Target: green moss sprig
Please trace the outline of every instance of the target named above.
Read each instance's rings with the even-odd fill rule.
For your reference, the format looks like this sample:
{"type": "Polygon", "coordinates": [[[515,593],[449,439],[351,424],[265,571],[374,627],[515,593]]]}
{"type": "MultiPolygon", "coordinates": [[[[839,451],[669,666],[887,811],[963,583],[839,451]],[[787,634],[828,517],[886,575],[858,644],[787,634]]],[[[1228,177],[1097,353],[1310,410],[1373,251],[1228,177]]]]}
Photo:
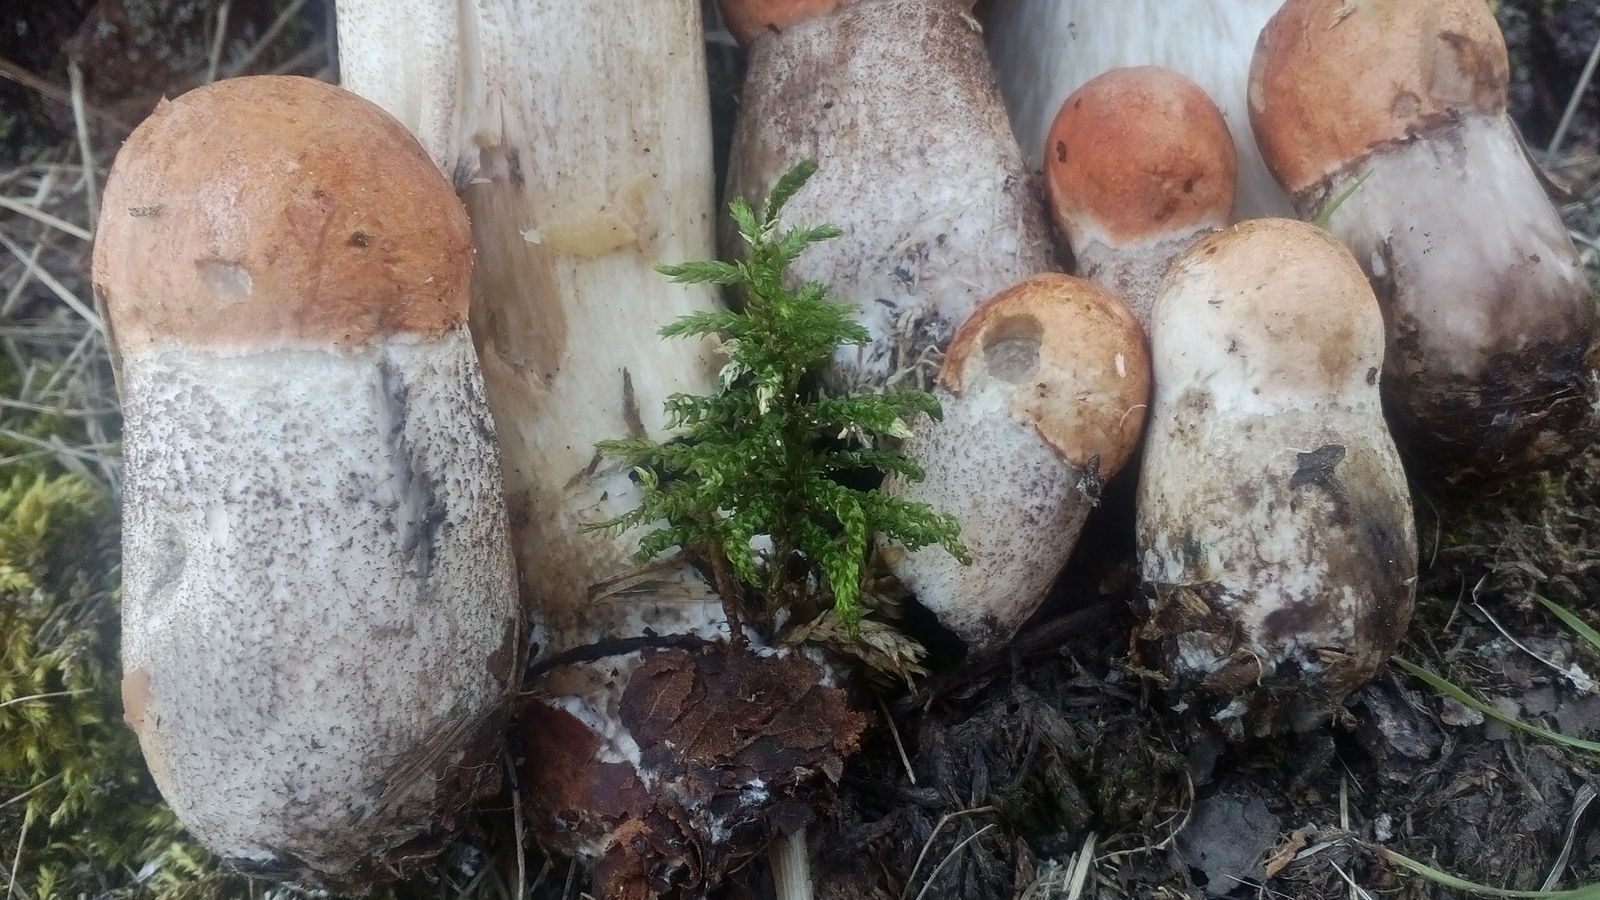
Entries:
{"type": "Polygon", "coordinates": [[[737,641],[741,639],[742,584],[760,588],[768,617],[782,606],[831,600],[832,609],[853,635],[859,631],[862,575],[874,535],[883,535],[913,550],[936,544],[966,562],[955,519],[928,506],[850,484],[864,470],[920,481],[924,473],[912,459],[890,448],[847,443],[846,435],[896,439],[910,436],[907,419],[919,413],[939,418],[940,406],[932,395],[915,389],[825,397],[813,387],[814,376],[842,345],[867,345],[871,335],[855,321],[856,306],[831,300],[824,285],[812,282],[791,290],[784,277],[789,265],[813,244],[841,234],[833,225],[801,226],[779,232],[779,213],[815,170],[816,162],[807,160],[782,177],[758,211],[742,198],[730,202],[729,211],[748,249],[744,261],[694,261],[657,268],[678,283],[707,283],[744,289],[741,308],[684,315],[659,331],[664,338],[719,336],[729,360],[721,372],[719,390],[708,396],[674,394],[664,403],[675,438],[664,443],[646,439],[605,441],[598,449],[634,467],[644,496],[638,508],[594,527],[620,529],[656,524],[640,541],[641,559],[681,546],[708,563],[737,641]],[[771,539],[770,551],[760,554],[751,544],[760,535],[771,539]]]}

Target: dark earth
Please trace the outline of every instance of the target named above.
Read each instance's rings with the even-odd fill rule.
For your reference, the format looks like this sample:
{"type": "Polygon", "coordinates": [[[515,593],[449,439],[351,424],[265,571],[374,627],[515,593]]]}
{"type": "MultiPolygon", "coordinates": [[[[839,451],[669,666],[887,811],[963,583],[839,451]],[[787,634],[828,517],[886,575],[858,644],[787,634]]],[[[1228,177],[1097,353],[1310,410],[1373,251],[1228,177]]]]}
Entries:
{"type": "MultiPolygon", "coordinates": [[[[1485,885],[1523,889],[1600,882],[1600,813],[1585,800],[1600,783],[1600,757],[1527,737],[1462,706],[1394,667],[1357,695],[1333,725],[1309,734],[1233,747],[1179,719],[1129,647],[1134,591],[1131,484],[1113,483],[1053,596],[1006,657],[945,670],[914,690],[856,697],[869,719],[861,750],[843,769],[840,794],[818,830],[820,896],[844,898],[1323,898],[1465,896],[1404,872],[1380,856],[1386,847],[1485,885]]],[[[1417,615],[1401,654],[1512,714],[1579,738],[1600,739],[1600,690],[1583,673],[1600,673],[1600,657],[1536,602],[1548,597],[1600,625],[1600,453],[1597,449],[1553,474],[1468,490],[1413,483],[1422,556],[1417,615]]],[[[69,58],[81,59],[95,145],[106,155],[160,96],[198,84],[208,66],[214,0],[10,0],[0,41],[0,171],[75,137],[70,107],[17,77],[65,87],[69,58]]],[[[1512,49],[1514,112],[1532,148],[1548,145],[1600,32],[1600,1],[1503,0],[1498,11],[1512,49]]],[[[515,882],[517,862],[509,795],[490,800],[465,838],[423,881],[396,889],[400,896],[459,897],[515,882]]],[[[1549,168],[1576,231],[1600,232],[1600,90],[1589,88],[1549,168]]],[[[243,71],[329,72],[330,2],[308,0],[243,71]]],[[[721,166],[729,133],[741,60],[726,40],[709,43],[721,166]]],[[[585,883],[577,868],[529,849],[524,864],[536,898],[577,898],[585,883]]],[[[239,47],[254,46],[289,3],[284,0],[232,0],[226,34],[239,47]]],[[[758,860],[733,872],[724,897],[766,897],[768,874],[758,860]]]]}

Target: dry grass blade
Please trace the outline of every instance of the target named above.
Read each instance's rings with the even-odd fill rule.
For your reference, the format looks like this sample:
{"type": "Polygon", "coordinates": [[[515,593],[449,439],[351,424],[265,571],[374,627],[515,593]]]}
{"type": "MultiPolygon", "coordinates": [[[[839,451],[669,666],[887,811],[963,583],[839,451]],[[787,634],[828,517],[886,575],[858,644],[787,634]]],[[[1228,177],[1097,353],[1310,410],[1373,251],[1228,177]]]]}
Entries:
{"type": "Polygon", "coordinates": [[[25,216],[87,242],[92,240],[92,234],[89,230],[43,211],[35,207],[8,197],[0,197],[0,207],[25,216]]]}
{"type": "Polygon", "coordinates": [[[29,254],[4,234],[0,234],[0,245],[15,256],[38,281],[50,289],[60,300],[81,317],[96,332],[104,333],[104,322],[98,314],[70,291],[48,271],[30,258],[29,254]]]}
{"type": "Polygon", "coordinates": [[[941,871],[967,846],[989,831],[997,827],[992,823],[984,826],[957,844],[940,862],[933,870],[915,900],[924,900],[941,871]]]}
{"type": "Polygon", "coordinates": [[[934,840],[947,824],[963,817],[988,813],[996,811],[994,806],[983,806],[944,815],[936,824],[924,845],[907,877],[906,888],[902,891],[901,900],[905,900],[906,894],[915,882],[915,878],[932,846],[934,840]]]}
{"type": "Polygon", "coordinates": [[[1582,100],[1594,75],[1597,66],[1600,62],[1600,38],[1593,47],[1552,138],[1546,153],[1553,156],[1559,152],[1582,100]]]}

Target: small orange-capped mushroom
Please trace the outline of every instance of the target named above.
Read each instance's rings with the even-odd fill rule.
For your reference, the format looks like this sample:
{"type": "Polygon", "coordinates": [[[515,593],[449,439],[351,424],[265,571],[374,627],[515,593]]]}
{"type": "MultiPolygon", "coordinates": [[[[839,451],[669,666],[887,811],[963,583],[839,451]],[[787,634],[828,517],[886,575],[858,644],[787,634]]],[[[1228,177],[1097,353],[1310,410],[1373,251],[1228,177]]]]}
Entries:
{"type": "Polygon", "coordinates": [[[336,887],[358,888],[443,848],[444,823],[482,788],[518,673],[517,593],[494,433],[474,348],[465,327],[472,253],[462,206],[415,138],[376,105],[312,78],[258,77],[217,82],[162,105],[123,145],[108,180],[93,269],[121,357],[124,412],[123,627],[124,704],[158,787],[189,831],[231,865],[254,875],[336,887]]]}
{"type": "Polygon", "coordinates": [[[1045,146],[1045,178],[1053,219],[1071,245],[1079,274],[1106,286],[1127,301],[1141,321],[1147,323],[1157,284],[1169,260],[1196,238],[1227,223],[1234,204],[1237,169],[1236,150],[1221,113],[1197,84],[1175,72],[1155,66],[1113,69],[1093,79],[1066,99],[1052,124],[1045,146]]]}
{"type": "Polygon", "coordinates": [[[1304,218],[1322,217],[1365,269],[1385,310],[1389,333],[1385,386],[1396,427],[1421,464],[1447,477],[1517,474],[1551,463],[1587,445],[1593,437],[1600,384],[1589,358],[1595,342],[1595,312],[1577,254],[1560,215],[1546,195],[1506,114],[1507,57],[1497,23],[1485,3],[1467,0],[1288,0],[1262,33],[1251,76],[1251,116],[1263,152],[1304,218]]]}
{"type": "Polygon", "coordinates": [[[1101,486],[1125,465],[1139,444],[1150,387],[1150,363],[1142,328],[1122,301],[1095,284],[1066,275],[1044,274],[1025,280],[985,302],[954,336],[941,367],[938,392],[944,419],[924,426],[907,444],[907,452],[923,466],[927,477],[919,483],[890,478],[886,491],[955,514],[973,561],[966,567],[938,549],[890,554],[895,575],[975,654],[1001,649],[1040,603],[1074,545],[1101,486]]]}
{"type": "Polygon", "coordinates": [[[978,7],[1013,127],[1031,168],[1043,168],[1052,154],[1045,138],[1065,98],[1101,74],[1120,67],[1161,66],[1193,80],[1220,109],[1238,151],[1238,191],[1233,216],[1241,218],[1291,214],[1291,204],[1262,161],[1250,128],[1246,91],[1250,57],[1262,28],[1283,0],[990,0],[978,7]]]}

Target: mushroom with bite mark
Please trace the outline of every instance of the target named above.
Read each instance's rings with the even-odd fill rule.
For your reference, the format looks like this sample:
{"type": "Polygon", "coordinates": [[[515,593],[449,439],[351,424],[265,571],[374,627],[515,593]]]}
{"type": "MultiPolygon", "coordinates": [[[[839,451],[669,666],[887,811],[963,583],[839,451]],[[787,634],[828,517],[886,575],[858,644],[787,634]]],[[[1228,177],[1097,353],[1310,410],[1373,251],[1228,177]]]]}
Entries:
{"type": "Polygon", "coordinates": [[[985,302],[951,339],[940,373],[937,393],[944,411],[943,421],[927,424],[907,442],[906,451],[924,467],[926,479],[915,483],[891,476],[884,490],[955,513],[973,561],[969,566],[929,549],[888,554],[895,575],[974,653],[990,653],[1004,646],[1042,601],[1071,552],[1089,512],[1098,501],[1101,481],[1113,477],[1138,447],[1150,385],[1150,365],[1142,329],[1122,301],[1090,282],[1059,274],[1042,274],[1021,282],[985,302]]]}
{"type": "Polygon", "coordinates": [[[1251,111],[1262,152],[1305,218],[1325,213],[1329,230],[1345,242],[1366,271],[1384,308],[1388,329],[1386,393],[1398,432],[1417,447],[1416,460],[1451,477],[1524,472],[1585,447],[1592,436],[1596,395],[1593,304],[1571,239],[1531,168],[1506,112],[1508,61],[1498,24],[1481,0],[1289,0],[1261,35],[1251,79],[1251,111]]]}
{"type": "Polygon", "coordinates": [[[1098,76],[1067,98],[1052,124],[1044,152],[1047,195],[1055,223],[1071,245],[1078,274],[1099,283],[1126,300],[1141,323],[1148,325],[1158,283],[1169,261],[1200,236],[1226,225],[1234,203],[1237,164],[1234,145],[1220,112],[1197,84],[1170,70],[1145,66],[1115,69],[1098,76]]]}
{"type": "Polygon", "coordinates": [[[228,862],[251,874],[352,889],[436,850],[452,816],[485,784],[518,675],[516,588],[494,432],[466,322],[472,254],[467,217],[445,179],[403,125],[355,94],[307,78],[257,77],[218,82],[161,105],[124,143],[108,182],[92,268],[121,356],[125,431],[123,652],[125,707],[156,783],[188,831],[228,862]]]}

